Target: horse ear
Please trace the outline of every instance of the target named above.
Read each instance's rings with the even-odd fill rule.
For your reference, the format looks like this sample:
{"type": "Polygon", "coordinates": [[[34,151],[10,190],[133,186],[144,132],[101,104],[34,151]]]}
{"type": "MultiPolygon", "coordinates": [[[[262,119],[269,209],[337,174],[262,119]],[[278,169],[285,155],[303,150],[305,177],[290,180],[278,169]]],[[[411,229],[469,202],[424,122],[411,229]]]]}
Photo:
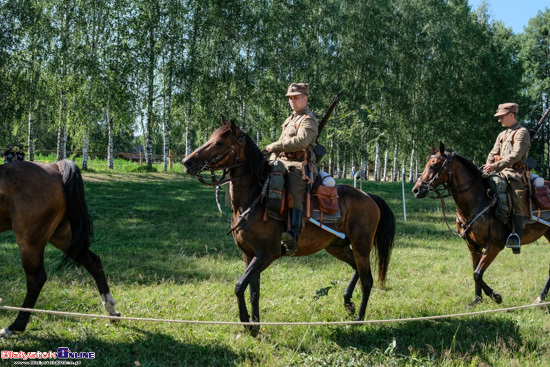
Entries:
{"type": "Polygon", "coordinates": [[[430,146],[431,154],[434,154],[435,153],[435,149],[431,144],[430,146]]]}
{"type": "Polygon", "coordinates": [[[439,149],[440,154],[443,155],[445,151],[445,147],[443,142],[440,142],[439,149]]]}
{"type": "Polygon", "coordinates": [[[236,133],[237,127],[234,121],[232,119],[229,124],[231,133],[235,134],[236,133]]]}
{"type": "Polygon", "coordinates": [[[222,113],[221,118],[222,125],[228,125],[228,122],[223,114],[222,113]]]}

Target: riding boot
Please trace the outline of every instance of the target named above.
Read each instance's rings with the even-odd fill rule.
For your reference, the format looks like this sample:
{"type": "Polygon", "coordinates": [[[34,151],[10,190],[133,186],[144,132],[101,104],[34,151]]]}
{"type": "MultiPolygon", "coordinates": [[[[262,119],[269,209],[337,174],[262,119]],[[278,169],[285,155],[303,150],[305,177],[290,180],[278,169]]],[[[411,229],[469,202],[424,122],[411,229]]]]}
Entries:
{"type": "Polygon", "coordinates": [[[286,249],[286,255],[292,256],[296,253],[297,247],[297,243],[300,232],[301,232],[303,211],[300,209],[290,208],[290,214],[291,228],[288,230],[283,232],[282,237],[282,242],[286,249]]]}
{"type": "Polygon", "coordinates": [[[525,216],[521,215],[513,214],[514,220],[515,233],[510,234],[507,240],[506,246],[512,249],[514,254],[520,254],[521,239],[520,241],[523,230],[524,222],[524,217],[525,216]]]}

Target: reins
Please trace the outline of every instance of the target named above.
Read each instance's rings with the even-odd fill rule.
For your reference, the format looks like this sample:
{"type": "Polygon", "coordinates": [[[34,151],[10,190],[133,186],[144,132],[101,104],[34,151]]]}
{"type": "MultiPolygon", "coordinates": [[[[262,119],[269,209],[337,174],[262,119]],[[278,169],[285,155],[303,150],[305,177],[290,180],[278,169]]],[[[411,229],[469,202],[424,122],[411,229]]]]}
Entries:
{"type": "Polygon", "coordinates": [[[450,163],[456,153],[452,153],[449,157],[441,155],[440,156],[432,155],[428,158],[434,158],[443,159],[443,163],[437,173],[428,181],[418,178],[418,180],[427,187],[429,192],[434,192],[437,196],[429,196],[430,199],[439,199],[441,202],[442,212],[445,224],[451,233],[460,237],[464,237],[475,221],[476,221],[492,207],[496,204],[496,198],[494,195],[488,206],[475,215],[473,219],[464,224],[457,216],[456,220],[462,229],[460,232],[451,229],[445,211],[445,198],[468,191],[481,177],[474,179],[466,184],[454,186],[450,186],[452,176],[452,172],[450,167],[450,163]],[[447,167],[447,179],[443,184],[443,191],[448,191],[445,193],[441,193],[439,188],[433,186],[439,179],[443,172],[447,167]]]}
{"type": "MultiPolygon", "coordinates": [[[[231,169],[244,165],[248,161],[244,160],[240,161],[243,157],[240,156],[245,140],[245,136],[243,133],[240,138],[236,138],[232,133],[230,135],[236,143],[230,145],[226,150],[216,157],[205,163],[205,165],[200,169],[196,175],[197,179],[203,184],[207,186],[216,186],[216,201],[218,209],[223,217],[230,219],[222,210],[220,202],[220,187],[240,177],[234,177],[226,178],[231,169]],[[211,174],[211,182],[206,182],[200,174],[206,170],[210,170],[211,174]],[[215,171],[219,170],[223,170],[223,173],[220,179],[216,179],[215,171]],[[228,165],[224,165],[234,154],[235,156],[232,163],[228,165]],[[238,149],[234,149],[237,144],[238,149]]],[[[236,218],[235,223],[225,235],[228,235],[237,229],[248,216],[248,215],[262,200],[265,196],[265,194],[269,180],[266,180],[260,194],[245,211],[236,218]]]]}

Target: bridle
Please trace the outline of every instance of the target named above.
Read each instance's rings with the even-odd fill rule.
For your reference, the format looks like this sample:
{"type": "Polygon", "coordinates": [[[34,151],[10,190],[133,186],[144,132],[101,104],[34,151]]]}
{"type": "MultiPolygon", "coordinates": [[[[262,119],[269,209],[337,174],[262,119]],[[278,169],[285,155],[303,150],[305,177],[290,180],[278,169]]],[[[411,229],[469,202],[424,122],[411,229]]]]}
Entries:
{"type": "Polygon", "coordinates": [[[443,217],[448,228],[451,233],[464,237],[472,224],[484,214],[491,207],[496,203],[495,197],[491,200],[490,204],[477,214],[472,220],[467,223],[462,223],[457,217],[457,221],[462,228],[461,232],[454,231],[450,227],[445,212],[445,203],[444,199],[453,195],[467,191],[472,187],[474,183],[481,179],[481,177],[473,179],[473,180],[465,184],[455,186],[451,186],[452,174],[450,163],[455,156],[454,152],[449,155],[438,155],[432,154],[429,159],[434,158],[443,160],[443,162],[437,173],[428,182],[420,177],[417,181],[426,186],[429,192],[433,192],[437,195],[428,197],[432,199],[440,199],[441,201],[443,217]],[[434,185],[444,173],[447,169],[447,180],[437,186],[434,185]],[[438,188],[443,185],[442,189],[438,188]]]}
{"type": "Polygon", "coordinates": [[[429,158],[434,158],[443,160],[443,162],[437,173],[428,181],[421,178],[417,178],[417,182],[420,182],[427,187],[429,192],[434,192],[437,196],[430,196],[431,199],[443,199],[459,193],[467,191],[472,187],[474,183],[480,180],[482,178],[477,178],[465,184],[451,186],[452,176],[452,172],[450,164],[455,155],[454,152],[449,155],[438,155],[432,154],[429,158]],[[446,169],[447,171],[447,180],[437,186],[433,186],[440,178],[446,169]],[[439,188],[442,184],[443,188],[439,188]]]}
{"type": "Polygon", "coordinates": [[[220,154],[210,160],[205,162],[204,166],[197,172],[196,176],[199,181],[206,186],[218,186],[234,180],[238,177],[226,178],[227,175],[231,169],[242,165],[246,163],[246,161],[240,161],[242,157],[240,156],[245,140],[245,135],[243,134],[238,138],[232,134],[229,135],[235,142],[220,154]],[[210,175],[211,183],[205,181],[205,180],[200,174],[206,170],[210,170],[210,175]],[[219,170],[223,170],[222,177],[218,180],[214,172],[219,170]],[[239,149],[235,149],[237,145],[239,149]]]}
{"type": "Polygon", "coordinates": [[[452,196],[452,189],[456,189],[458,187],[451,187],[450,184],[452,176],[452,172],[450,166],[454,153],[449,156],[445,155],[438,155],[440,156],[434,154],[430,155],[429,159],[435,158],[438,159],[443,160],[443,162],[437,173],[428,181],[425,180],[420,177],[417,180],[417,182],[421,182],[427,188],[429,192],[433,192],[438,196],[429,196],[429,198],[434,199],[443,199],[447,197],[452,196]],[[447,169],[447,180],[440,184],[436,186],[434,185],[440,178],[444,173],[447,169]],[[447,192],[443,194],[440,191],[447,192]],[[439,187],[443,184],[443,188],[439,187]]]}

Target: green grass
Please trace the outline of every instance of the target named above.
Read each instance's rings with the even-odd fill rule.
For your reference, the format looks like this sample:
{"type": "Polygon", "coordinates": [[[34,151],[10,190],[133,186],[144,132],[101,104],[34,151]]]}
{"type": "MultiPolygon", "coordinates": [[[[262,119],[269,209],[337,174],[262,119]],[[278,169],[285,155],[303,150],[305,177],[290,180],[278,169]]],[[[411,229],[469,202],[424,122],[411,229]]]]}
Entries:
{"type": "MultiPolygon", "coordinates": [[[[352,327],[340,326],[263,326],[258,338],[251,337],[239,326],[165,324],[127,321],[112,326],[105,320],[68,318],[48,315],[33,315],[26,332],[0,342],[0,350],[27,351],[56,351],[61,345],[79,352],[94,351],[97,359],[81,364],[103,366],[539,366],[546,366],[550,357],[550,316],[544,309],[535,309],[435,321],[411,322],[352,327]]],[[[226,233],[230,225],[217,211],[213,189],[202,186],[198,181],[178,173],[124,173],[116,172],[84,172],[88,206],[94,219],[96,234],[92,248],[101,258],[119,311],[124,316],[194,320],[239,321],[234,289],[236,280],[245,269],[241,254],[226,233]]],[[[413,199],[411,192],[412,185],[406,184],[407,222],[403,221],[401,183],[363,183],[363,189],[381,196],[389,203],[397,218],[397,236],[385,290],[375,285],[367,310],[366,319],[392,319],[468,312],[474,293],[470,256],[462,239],[450,234],[443,222],[439,201],[413,199]]],[[[331,321],[352,320],[344,311],[342,294],[351,275],[351,268],[324,252],[309,257],[280,259],[262,273],[261,316],[263,321],[331,321]],[[331,286],[327,295],[315,300],[316,290],[331,286]]],[[[504,250],[485,274],[485,280],[505,298],[500,306],[487,299],[476,311],[529,304],[537,297],[548,274],[549,254],[547,242],[539,241],[523,248],[520,256],[504,250]]],[[[49,245],[44,259],[49,277],[35,308],[95,314],[104,313],[93,279],[82,269],[70,268],[54,271],[61,254],[49,245]]],[[[24,300],[25,279],[13,233],[0,234],[0,296],[4,305],[19,306],[24,300]]],[[[5,327],[15,319],[15,312],[0,310],[0,326],[5,327]]],[[[452,223],[454,216],[454,202],[447,202],[447,212],[452,223]]],[[[359,305],[360,290],[356,289],[353,300],[359,305]]]]}
{"type": "MultiPolygon", "coordinates": [[[[88,160],[88,171],[95,173],[131,172],[146,173],[163,172],[163,162],[154,162],[151,168],[147,167],[144,160],[142,166],[137,162],[133,162],[120,158],[113,159],[113,169],[108,168],[108,162],[104,159],[99,159],[92,155],[88,160]]],[[[48,154],[41,154],[39,153],[35,155],[34,162],[46,162],[51,163],[57,161],[57,155],[52,153],[48,154]]],[[[180,164],[181,158],[179,156],[174,159],[172,169],[168,168],[168,171],[172,173],[183,173],[184,169],[182,164],[180,164]]],[[[82,156],[80,156],[68,157],[68,159],[73,159],[82,168],[82,156]]]]}

